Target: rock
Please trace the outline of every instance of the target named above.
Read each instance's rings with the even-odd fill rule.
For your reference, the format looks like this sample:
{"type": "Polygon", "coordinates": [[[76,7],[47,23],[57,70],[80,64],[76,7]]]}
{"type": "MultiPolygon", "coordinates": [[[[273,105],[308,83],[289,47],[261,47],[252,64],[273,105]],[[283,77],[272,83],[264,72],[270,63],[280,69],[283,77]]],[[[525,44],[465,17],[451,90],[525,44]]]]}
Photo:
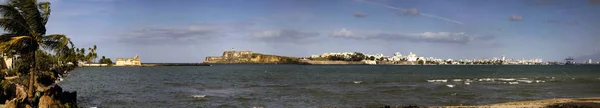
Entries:
{"type": "Polygon", "coordinates": [[[16,91],[15,93],[17,101],[22,102],[24,102],[27,98],[27,94],[25,90],[25,87],[21,85],[17,85],[16,87],[16,91]]]}
{"type": "Polygon", "coordinates": [[[57,85],[52,85],[54,86],[51,86],[48,88],[44,90],[44,94],[52,97],[60,97],[62,92],[63,92],[61,87],[57,85]]]}
{"type": "Polygon", "coordinates": [[[45,95],[41,97],[38,104],[38,108],[59,108],[58,102],[57,104],[50,96],[45,95]]]}
{"type": "Polygon", "coordinates": [[[5,106],[3,107],[8,108],[17,108],[17,104],[15,99],[11,99],[13,100],[6,100],[5,102],[5,106]]]}

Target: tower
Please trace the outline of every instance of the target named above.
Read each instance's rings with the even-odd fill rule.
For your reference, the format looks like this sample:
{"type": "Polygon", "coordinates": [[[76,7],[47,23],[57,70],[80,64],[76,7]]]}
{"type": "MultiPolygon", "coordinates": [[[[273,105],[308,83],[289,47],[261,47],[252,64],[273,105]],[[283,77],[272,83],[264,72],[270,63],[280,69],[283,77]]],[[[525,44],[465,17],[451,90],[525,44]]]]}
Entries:
{"type": "Polygon", "coordinates": [[[506,56],[502,55],[501,60],[504,61],[505,61],[505,57],[506,56]]]}

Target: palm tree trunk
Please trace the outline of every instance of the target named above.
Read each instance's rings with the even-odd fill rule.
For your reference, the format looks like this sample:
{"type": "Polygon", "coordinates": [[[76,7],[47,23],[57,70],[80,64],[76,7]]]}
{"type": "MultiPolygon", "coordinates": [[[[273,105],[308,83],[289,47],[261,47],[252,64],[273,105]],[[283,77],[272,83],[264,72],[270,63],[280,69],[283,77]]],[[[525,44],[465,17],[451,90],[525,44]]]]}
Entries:
{"type": "Polygon", "coordinates": [[[33,102],[34,88],[35,88],[34,83],[35,85],[35,76],[36,62],[37,64],[36,59],[36,52],[34,51],[32,55],[32,60],[31,58],[33,64],[30,69],[30,74],[29,72],[30,76],[28,77],[30,77],[29,81],[28,92],[27,94],[29,102],[33,102]]]}

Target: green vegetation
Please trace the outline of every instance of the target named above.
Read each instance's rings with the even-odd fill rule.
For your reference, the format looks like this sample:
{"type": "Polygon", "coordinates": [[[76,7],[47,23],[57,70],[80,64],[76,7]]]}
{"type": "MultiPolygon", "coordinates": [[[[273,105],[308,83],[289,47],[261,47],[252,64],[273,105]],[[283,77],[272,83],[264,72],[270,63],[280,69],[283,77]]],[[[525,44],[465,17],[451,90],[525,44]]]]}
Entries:
{"type": "Polygon", "coordinates": [[[53,34],[47,35],[45,26],[48,21],[50,13],[50,2],[37,2],[37,0],[7,0],[5,4],[0,4],[0,14],[3,16],[0,19],[0,26],[5,32],[0,37],[0,52],[2,56],[13,58],[13,68],[10,69],[2,68],[1,76],[0,103],[11,102],[5,104],[15,107],[37,107],[39,102],[59,102],[59,105],[68,105],[63,107],[76,107],[74,101],[75,95],[68,92],[63,93],[59,86],[50,86],[63,75],[74,68],[80,60],[90,62],[97,58],[96,46],[87,49],[91,52],[85,54],[85,49],[75,48],[69,37],[63,34],[53,34]],[[62,99],[66,101],[56,100],[39,100],[44,96],[50,96],[54,99],[62,99]],[[39,87],[43,87],[52,92],[44,91],[35,91],[39,87]],[[63,96],[71,96],[72,99],[65,100],[63,96]],[[68,65],[72,63],[75,65],[68,65]]]}
{"type": "Polygon", "coordinates": [[[103,64],[108,64],[110,67],[113,63],[112,60],[109,58],[104,57],[106,56],[102,56],[102,57],[99,61],[98,63],[103,64]]]}
{"type": "Polygon", "coordinates": [[[375,60],[375,57],[368,57],[363,54],[364,53],[354,52],[353,54],[345,55],[333,55],[325,57],[309,58],[311,60],[318,60],[323,61],[327,60],[332,61],[354,61],[371,60],[375,60]]]}

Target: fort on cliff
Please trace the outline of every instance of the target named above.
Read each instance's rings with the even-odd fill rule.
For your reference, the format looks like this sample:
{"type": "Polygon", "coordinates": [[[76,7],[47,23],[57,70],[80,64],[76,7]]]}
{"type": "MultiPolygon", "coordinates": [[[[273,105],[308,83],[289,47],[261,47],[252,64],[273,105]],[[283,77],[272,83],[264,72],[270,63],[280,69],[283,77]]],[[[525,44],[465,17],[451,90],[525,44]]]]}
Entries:
{"type": "Polygon", "coordinates": [[[249,63],[247,64],[258,63],[297,63],[298,59],[294,57],[289,57],[273,55],[269,55],[257,53],[253,53],[252,51],[237,51],[231,50],[233,51],[224,51],[222,55],[223,56],[210,56],[205,58],[204,63],[219,64],[244,64],[249,63]]]}

